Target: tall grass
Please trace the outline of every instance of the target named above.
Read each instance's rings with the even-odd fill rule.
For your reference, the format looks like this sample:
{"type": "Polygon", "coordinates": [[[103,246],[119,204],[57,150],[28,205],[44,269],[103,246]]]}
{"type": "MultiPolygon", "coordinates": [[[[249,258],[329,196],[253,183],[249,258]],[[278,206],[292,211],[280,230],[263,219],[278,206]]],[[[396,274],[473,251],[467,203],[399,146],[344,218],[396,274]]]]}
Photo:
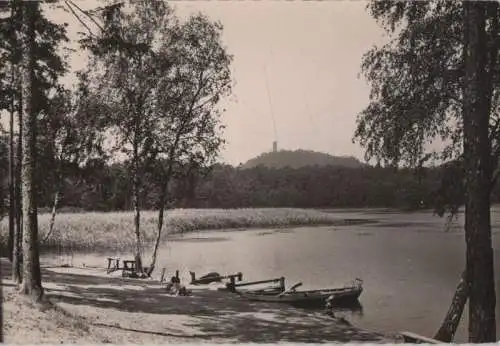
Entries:
{"type": "MultiPolygon", "coordinates": [[[[344,220],[340,219],[334,215],[316,210],[283,208],[269,208],[265,209],[181,209],[169,210],[166,215],[162,240],[166,240],[168,235],[185,233],[200,230],[209,230],[243,228],[278,227],[317,225],[333,225],[344,224],[344,220]]],[[[131,251],[134,246],[134,228],[132,212],[115,212],[109,213],[93,212],[85,213],[63,213],[57,215],[54,231],[48,240],[41,245],[41,251],[47,251],[54,250],[67,252],[76,251],[131,251]]],[[[141,215],[141,230],[145,244],[154,241],[157,231],[158,213],[154,211],[143,211],[141,215]]],[[[43,239],[48,229],[50,214],[39,214],[39,238],[43,239]]],[[[3,220],[0,224],[0,243],[6,244],[8,229],[7,221],[3,220]]]]}

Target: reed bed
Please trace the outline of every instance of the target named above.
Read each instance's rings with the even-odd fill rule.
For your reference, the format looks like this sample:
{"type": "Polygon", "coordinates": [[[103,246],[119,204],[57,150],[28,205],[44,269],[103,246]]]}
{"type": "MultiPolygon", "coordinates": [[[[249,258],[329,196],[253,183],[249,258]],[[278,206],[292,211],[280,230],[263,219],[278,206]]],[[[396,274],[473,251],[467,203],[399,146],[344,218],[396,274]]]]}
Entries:
{"type": "MultiPolygon", "coordinates": [[[[162,241],[166,240],[168,235],[181,234],[195,231],[208,230],[237,229],[275,227],[334,225],[344,224],[346,222],[331,214],[317,210],[286,208],[248,208],[246,209],[176,209],[166,211],[162,241]]],[[[135,244],[134,225],[134,217],[132,212],[114,212],[108,213],[94,212],[84,213],[63,213],[57,215],[54,231],[46,242],[41,242],[41,251],[77,252],[124,251],[133,250],[135,244]]],[[[157,232],[158,211],[142,211],[141,216],[141,232],[144,243],[150,243],[155,240],[157,232]]],[[[50,214],[39,214],[39,238],[44,239],[49,227],[50,214]]],[[[0,225],[0,243],[5,246],[8,232],[7,220],[3,219],[0,225]]]]}

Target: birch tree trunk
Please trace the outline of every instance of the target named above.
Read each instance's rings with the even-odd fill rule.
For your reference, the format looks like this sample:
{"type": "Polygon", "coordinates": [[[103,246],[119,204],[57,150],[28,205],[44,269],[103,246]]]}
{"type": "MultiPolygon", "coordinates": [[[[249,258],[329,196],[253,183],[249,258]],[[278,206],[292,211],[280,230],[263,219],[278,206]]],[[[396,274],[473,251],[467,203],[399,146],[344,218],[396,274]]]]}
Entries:
{"type": "MultiPolygon", "coordinates": [[[[134,220],[134,225],[136,240],[135,258],[136,266],[136,271],[139,275],[143,273],[142,258],[142,246],[140,230],[140,187],[139,164],[138,149],[137,138],[134,142],[133,153],[133,185],[133,198],[134,220]]],[[[137,136],[137,129],[135,133],[136,138],[137,136]]]]}
{"type": "MultiPolygon", "coordinates": [[[[164,211],[166,203],[168,190],[169,178],[164,180],[162,185],[160,198],[159,201],[159,213],[157,231],[154,248],[152,256],[151,264],[148,268],[147,274],[149,277],[153,273],[156,264],[159,245],[161,241],[161,237],[164,220],[164,211]]],[[[168,171],[171,171],[170,167],[168,171]]],[[[170,172],[168,176],[170,177],[170,172]]]]}
{"type": "Polygon", "coordinates": [[[462,274],[461,278],[456,290],[449,309],[446,315],[442,325],[436,334],[434,339],[441,341],[445,343],[451,343],[453,340],[461,318],[469,294],[467,282],[466,272],[465,270],[462,274]]]}
{"type": "Polygon", "coordinates": [[[61,168],[59,163],[58,165],[58,171],[56,179],[57,179],[55,192],[54,193],[53,205],[52,207],[51,216],[49,224],[49,229],[43,240],[44,243],[48,240],[54,229],[56,214],[62,188],[62,184],[61,180],[63,175],[59,173],[61,168]]]}
{"type": "Polygon", "coordinates": [[[140,187],[138,181],[138,177],[134,177],[133,188],[133,198],[134,220],[134,224],[136,240],[135,258],[136,264],[136,270],[138,274],[143,273],[142,262],[142,246],[140,230],[140,208],[139,199],[140,187]]]}
{"type": "Polygon", "coordinates": [[[55,223],[55,220],[57,212],[57,208],[60,196],[60,189],[58,188],[55,192],[54,197],[53,204],[51,212],[51,217],[49,223],[49,229],[46,235],[43,240],[43,242],[46,242],[49,238],[53,231],[55,223]]]}

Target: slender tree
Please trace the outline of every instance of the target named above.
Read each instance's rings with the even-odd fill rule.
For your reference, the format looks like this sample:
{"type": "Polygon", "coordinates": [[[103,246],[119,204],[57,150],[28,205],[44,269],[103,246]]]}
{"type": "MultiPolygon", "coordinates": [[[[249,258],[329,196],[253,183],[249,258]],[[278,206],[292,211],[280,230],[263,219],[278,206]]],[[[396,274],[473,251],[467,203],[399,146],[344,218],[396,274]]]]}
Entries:
{"type": "Polygon", "coordinates": [[[8,257],[12,260],[13,251],[15,242],[15,217],[14,219],[15,207],[14,191],[15,180],[12,173],[14,165],[12,156],[14,143],[14,115],[15,93],[15,87],[14,89],[16,67],[19,57],[19,50],[16,44],[16,30],[19,29],[15,26],[20,22],[15,20],[16,16],[16,8],[13,1],[0,5],[0,10],[4,15],[0,20],[0,36],[5,38],[0,43],[0,75],[2,79],[0,90],[1,98],[0,109],[6,110],[10,113],[9,124],[9,135],[10,137],[9,144],[9,218],[8,257]],[[6,12],[10,14],[5,16],[6,12]]]}
{"type": "Polygon", "coordinates": [[[106,127],[103,117],[95,115],[106,111],[102,104],[94,97],[88,94],[85,78],[81,75],[79,84],[76,90],[72,92],[63,88],[59,89],[49,101],[49,108],[44,119],[39,123],[45,135],[45,142],[40,144],[46,147],[45,157],[41,160],[40,165],[45,164],[39,169],[43,171],[48,170],[46,176],[50,177],[53,196],[51,217],[49,223],[49,228],[43,239],[43,243],[48,240],[54,229],[56,215],[59,201],[63,190],[65,178],[74,175],[74,169],[83,166],[91,160],[98,158],[106,158],[103,148],[105,137],[104,131],[106,127]]]}
{"type": "MultiPolygon", "coordinates": [[[[0,66],[0,75],[11,77],[2,80],[3,84],[3,93],[7,95],[8,104],[0,104],[1,108],[8,109],[11,113],[17,113],[17,131],[11,131],[13,135],[17,132],[17,139],[10,142],[17,148],[11,148],[11,153],[17,152],[11,159],[11,167],[15,174],[10,180],[15,183],[10,193],[12,209],[10,219],[14,220],[14,231],[10,230],[10,242],[13,247],[13,281],[20,281],[21,275],[20,265],[22,229],[21,186],[22,147],[23,101],[21,83],[21,58],[23,51],[21,41],[23,30],[23,9],[25,2],[14,0],[7,2],[3,2],[0,6],[0,10],[6,14],[6,9],[10,10],[10,15],[5,16],[0,19],[0,37],[4,37],[0,42],[0,57],[7,62],[0,66]]],[[[57,85],[57,78],[67,70],[62,57],[57,50],[60,42],[67,41],[65,26],[52,23],[43,16],[42,12],[37,10],[34,28],[36,38],[35,47],[34,79],[36,86],[33,90],[36,101],[34,105],[36,114],[47,112],[52,91],[57,85]]]]}
{"type": "Polygon", "coordinates": [[[231,84],[230,65],[232,58],[226,51],[221,42],[222,26],[209,20],[203,14],[190,17],[173,35],[179,38],[175,43],[160,48],[161,55],[173,58],[171,79],[163,78],[159,86],[159,93],[164,97],[159,100],[158,109],[161,115],[157,128],[159,132],[157,136],[159,152],[158,156],[164,159],[157,172],[160,185],[160,193],[158,203],[158,228],[151,263],[147,270],[150,275],[154,269],[164,221],[164,211],[168,197],[168,188],[173,176],[173,167],[191,164],[201,167],[213,163],[223,142],[221,135],[223,127],[220,120],[221,109],[218,104],[222,98],[230,94],[231,84]]]}
{"type": "MultiPolygon", "coordinates": [[[[456,292],[462,294],[470,294],[469,309],[469,341],[474,342],[495,342],[495,301],[491,244],[490,205],[489,200],[495,181],[495,173],[500,155],[498,99],[499,94],[498,43],[498,29],[499,7],[497,2],[455,2],[439,1],[417,2],[374,1],[367,5],[373,16],[391,36],[390,42],[384,46],[372,48],[363,58],[362,69],[371,86],[370,104],[358,117],[355,137],[366,149],[366,158],[393,165],[418,166],[424,157],[438,159],[443,161],[454,160],[460,163],[464,169],[464,185],[466,213],[465,231],[467,248],[466,255],[466,280],[468,288],[456,292]],[[443,140],[447,147],[441,152],[426,152],[427,144],[437,139],[443,140]]],[[[462,304],[467,300],[455,296],[453,302],[462,304]]],[[[458,311],[462,311],[461,307],[451,307],[458,311]]]]}
{"type": "Polygon", "coordinates": [[[23,215],[23,280],[20,292],[31,297],[35,300],[40,300],[43,294],[38,248],[38,232],[35,171],[36,165],[36,139],[37,115],[35,85],[35,70],[36,62],[35,54],[36,44],[35,40],[36,36],[35,28],[38,9],[38,1],[23,3],[23,18],[25,22],[23,26],[23,51],[22,82],[23,104],[23,130],[22,134],[23,142],[22,181],[22,189],[23,199],[22,203],[23,215]]]}
{"type": "MultiPolygon", "coordinates": [[[[21,68],[22,54],[21,33],[23,21],[23,13],[21,5],[19,1],[11,1],[11,14],[9,22],[11,29],[9,40],[11,46],[9,47],[11,67],[13,72],[12,84],[10,85],[11,95],[12,111],[17,113],[17,121],[18,125],[16,150],[15,161],[13,165],[14,174],[13,203],[16,207],[12,211],[14,215],[15,224],[13,236],[13,247],[12,278],[15,283],[19,284],[22,280],[22,270],[21,266],[22,256],[22,208],[21,203],[22,199],[21,192],[21,175],[22,153],[22,122],[23,114],[21,82],[21,68]]],[[[15,148],[12,148],[13,153],[15,148]]]]}
{"type": "MultiPolygon", "coordinates": [[[[12,261],[13,257],[15,232],[15,212],[16,208],[15,203],[15,162],[15,150],[14,127],[15,110],[14,89],[10,87],[9,128],[9,229],[8,252],[9,259],[12,261]]],[[[15,84],[16,76],[15,55],[11,53],[10,56],[10,68],[11,86],[15,84]]],[[[10,20],[7,25],[10,38],[10,51],[12,52],[15,42],[15,35],[16,33],[10,20]]],[[[12,2],[9,16],[14,17],[15,13],[15,9],[12,2]]]]}
{"type": "Polygon", "coordinates": [[[134,230],[136,241],[135,255],[136,267],[139,274],[143,272],[142,257],[143,246],[140,225],[141,206],[140,204],[144,174],[153,161],[157,151],[154,145],[154,133],[158,115],[155,111],[156,97],[161,96],[153,91],[161,77],[167,73],[169,62],[157,57],[157,42],[171,40],[164,32],[177,23],[171,17],[172,9],[163,2],[153,2],[139,1],[128,3],[130,11],[123,11],[122,7],[126,5],[122,3],[107,7],[103,12],[103,30],[99,35],[87,37],[81,41],[83,47],[90,49],[92,56],[88,74],[95,92],[115,111],[108,113],[109,132],[114,136],[116,146],[128,159],[131,181],[134,216],[134,230]]]}
{"type": "Polygon", "coordinates": [[[466,303],[469,295],[469,287],[466,275],[466,270],[462,274],[462,275],[454,295],[449,309],[446,315],[443,323],[434,337],[437,340],[448,343],[452,342],[454,337],[461,318],[466,303]]]}
{"type": "MultiPolygon", "coordinates": [[[[17,156],[16,154],[15,173],[14,202],[16,206],[15,215],[15,228],[14,239],[13,262],[13,281],[19,284],[22,280],[22,270],[21,266],[22,254],[23,224],[23,212],[22,203],[21,182],[21,178],[23,154],[23,118],[22,101],[23,99],[22,92],[18,92],[18,105],[17,109],[18,119],[18,138],[16,148],[17,156]]],[[[19,85],[22,84],[18,82],[19,85]]]]}

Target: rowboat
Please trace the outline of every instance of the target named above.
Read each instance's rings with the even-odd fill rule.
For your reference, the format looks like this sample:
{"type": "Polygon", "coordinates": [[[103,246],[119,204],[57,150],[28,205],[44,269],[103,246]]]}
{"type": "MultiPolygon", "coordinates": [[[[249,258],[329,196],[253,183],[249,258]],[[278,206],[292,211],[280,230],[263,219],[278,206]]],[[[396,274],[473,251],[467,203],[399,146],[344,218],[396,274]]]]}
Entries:
{"type": "Polygon", "coordinates": [[[332,303],[348,303],[357,302],[363,290],[361,279],[357,279],[350,285],[339,288],[312,290],[297,291],[296,288],[303,284],[301,283],[296,284],[286,291],[279,293],[274,290],[236,291],[241,297],[251,301],[286,303],[296,306],[307,307],[320,306],[325,307],[327,298],[332,303]]]}

